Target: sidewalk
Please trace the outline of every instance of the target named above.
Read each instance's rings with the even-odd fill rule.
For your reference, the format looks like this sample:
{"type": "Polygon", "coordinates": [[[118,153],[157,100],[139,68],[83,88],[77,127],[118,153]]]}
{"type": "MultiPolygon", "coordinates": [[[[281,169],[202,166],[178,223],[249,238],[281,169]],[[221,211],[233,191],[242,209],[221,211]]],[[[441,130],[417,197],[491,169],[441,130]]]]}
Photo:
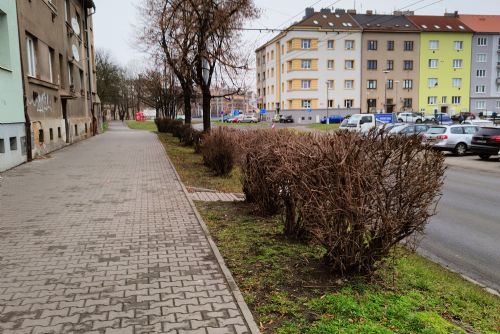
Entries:
{"type": "Polygon", "coordinates": [[[122,334],[163,333],[181,334],[186,333],[258,333],[257,328],[237,288],[212,241],[206,236],[206,229],[164,153],[164,148],[153,133],[131,130],[116,122],[107,133],[76,144],[53,154],[50,158],[29,163],[3,174],[0,180],[0,333],[118,333],[122,334]]]}

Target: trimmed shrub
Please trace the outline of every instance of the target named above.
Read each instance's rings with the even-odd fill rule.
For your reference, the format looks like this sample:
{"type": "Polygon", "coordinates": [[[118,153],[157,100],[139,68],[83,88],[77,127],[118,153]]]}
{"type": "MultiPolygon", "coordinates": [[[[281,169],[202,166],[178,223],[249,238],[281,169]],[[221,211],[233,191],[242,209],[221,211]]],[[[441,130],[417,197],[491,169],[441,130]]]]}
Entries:
{"type": "Polygon", "coordinates": [[[217,176],[226,176],[230,174],[235,164],[237,147],[234,142],[235,136],[235,132],[225,128],[220,127],[204,135],[201,150],[204,164],[217,176]]]}

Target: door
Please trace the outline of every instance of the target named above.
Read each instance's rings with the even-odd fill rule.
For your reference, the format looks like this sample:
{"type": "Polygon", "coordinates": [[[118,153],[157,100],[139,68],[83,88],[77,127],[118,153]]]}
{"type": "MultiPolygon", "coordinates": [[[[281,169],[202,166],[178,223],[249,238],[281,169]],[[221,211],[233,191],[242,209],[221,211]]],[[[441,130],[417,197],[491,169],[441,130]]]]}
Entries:
{"type": "Polygon", "coordinates": [[[393,102],[393,99],[387,99],[387,111],[385,112],[389,113],[393,113],[394,112],[394,108],[395,106],[393,102]]]}
{"type": "Polygon", "coordinates": [[[448,107],[446,106],[441,106],[441,113],[447,113],[448,109],[448,107]]]}
{"type": "Polygon", "coordinates": [[[67,101],[66,99],[62,99],[61,101],[62,105],[62,110],[65,127],[65,135],[66,143],[70,143],[69,122],[67,114],[67,101]]]}

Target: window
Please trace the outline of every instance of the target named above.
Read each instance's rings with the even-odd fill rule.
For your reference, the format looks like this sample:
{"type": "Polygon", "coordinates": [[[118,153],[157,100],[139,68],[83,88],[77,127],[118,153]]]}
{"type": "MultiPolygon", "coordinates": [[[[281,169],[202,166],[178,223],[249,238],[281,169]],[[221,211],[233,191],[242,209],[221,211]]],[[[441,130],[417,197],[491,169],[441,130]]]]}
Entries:
{"type": "Polygon", "coordinates": [[[39,129],[38,134],[39,143],[44,143],[44,131],[43,129],[39,129]]]}
{"type": "Polygon", "coordinates": [[[375,80],[368,80],[367,83],[367,89],[376,89],[377,87],[377,81],[375,80]]]}
{"type": "Polygon", "coordinates": [[[453,78],[452,81],[452,87],[457,88],[461,88],[462,84],[462,79],[460,78],[453,78]]]}
{"type": "Polygon", "coordinates": [[[486,86],[484,85],[476,85],[475,90],[476,93],[485,93],[486,91],[486,86]]]}
{"type": "Polygon", "coordinates": [[[437,103],[437,96],[429,96],[428,99],[428,105],[436,105],[437,103]]]}
{"type": "Polygon", "coordinates": [[[431,50],[435,50],[439,49],[439,41],[437,40],[430,40],[429,43],[429,49],[431,50]]]}
{"type": "Polygon", "coordinates": [[[369,40],[368,43],[368,50],[377,50],[378,42],[375,40],[369,40]]]}
{"type": "Polygon", "coordinates": [[[463,50],[463,41],[454,41],[454,50],[461,51],[459,50],[463,50]]]}
{"type": "Polygon", "coordinates": [[[49,130],[49,137],[51,141],[54,139],[53,133],[53,129],[51,127],[49,130]]]}
{"type": "Polygon", "coordinates": [[[49,77],[49,81],[53,83],[55,83],[54,78],[53,68],[54,66],[54,50],[50,48],[49,49],[49,57],[48,61],[49,77]]]}
{"type": "Polygon", "coordinates": [[[447,104],[447,96],[442,96],[441,103],[443,104],[447,104]]]}
{"type": "MultiPolygon", "coordinates": [[[[271,77],[274,77],[274,68],[271,68],[271,77]]],[[[82,71],[82,73],[83,73],[83,72],[82,71]]]]}
{"type": "Polygon", "coordinates": [[[347,89],[353,89],[354,81],[355,80],[345,80],[344,83],[344,88],[347,89]]]}
{"type": "Polygon", "coordinates": [[[334,89],[334,80],[327,80],[327,85],[328,89],[334,89]]]}
{"type": "Polygon", "coordinates": [[[345,49],[348,50],[353,50],[354,48],[354,44],[355,46],[354,42],[356,41],[352,40],[346,40],[345,43],[345,49]]]}
{"type": "Polygon", "coordinates": [[[0,138],[0,153],[5,153],[5,148],[4,139],[0,138]]]}
{"type": "Polygon", "coordinates": [[[58,127],[58,138],[62,138],[61,127],[58,127]]]}
{"type": "Polygon", "coordinates": [[[74,126],[74,130],[75,136],[78,136],[78,126],[76,123],[74,126]]]}
{"type": "Polygon", "coordinates": [[[405,60],[404,63],[404,70],[413,70],[413,60],[405,60]]]}
{"type": "Polygon", "coordinates": [[[387,40],[387,50],[389,51],[393,51],[394,49],[394,42],[393,40],[389,40],[388,42],[387,40]]]}
{"type": "Polygon", "coordinates": [[[406,89],[412,89],[413,84],[413,80],[411,79],[407,79],[403,81],[403,88],[406,89]]]}
{"type": "Polygon", "coordinates": [[[311,100],[302,100],[302,108],[310,109],[311,107],[311,100]]]}
{"type": "Polygon", "coordinates": [[[461,127],[452,127],[450,130],[451,133],[454,134],[463,134],[464,132],[463,128],[461,127]]]}
{"type": "Polygon", "coordinates": [[[64,0],[65,21],[68,22],[69,22],[70,12],[69,0],[64,0]]]}
{"type": "Polygon", "coordinates": [[[354,100],[352,99],[345,99],[344,102],[344,107],[347,108],[352,108],[354,104],[354,100]]]}
{"type": "Polygon", "coordinates": [[[33,38],[29,36],[26,36],[27,58],[28,56],[28,76],[35,77],[36,77],[36,55],[35,42],[33,38]]]}
{"type": "MultiPolygon", "coordinates": [[[[88,125],[89,124],[85,123],[85,133],[88,133],[88,125]]],[[[273,110],[274,108],[274,102],[273,104],[273,110]]]]}
{"type": "Polygon", "coordinates": [[[74,91],[74,87],[73,72],[73,64],[69,63],[68,64],[68,77],[70,88],[71,89],[72,87],[74,91]]]}
{"type": "Polygon", "coordinates": [[[311,47],[311,40],[309,39],[302,39],[301,41],[301,45],[302,49],[310,49],[311,47]]]}
{"type": "Polygon", "coordinates": [[[457,69],[458,68],[462,68],[462,63],[463,63],[462,59],[454,59],[453,62],[453,68],[457,69]]]}
{"type": "Polygon", "coordinates": [[[438,59],[429,59],[428,63],[428,67],[434,69],[438,67],[438,59]]]}
{"type": "Polygon", "coordinates": [[[390,79],[388,79],[386,83],[387,89],[393,89],[394,87],[394,80],[390,79]]]}
{"type": "Polygon", "coordinates": [[[304,69],[310,69],[311,67],[311,60],[307,59],[303,59],[301,62],[301,68],[304,69]]]}
{"type": "Polygon", "coordinates": [[[11,137],[9,138],[10,150],[12,151],[16,151],[17,149],[17,137],[11,137]]]}
{"type": "Polygon", "coordinates": [[[477,40],[477,45],[480,46],[487,46],[487,38],[483,37],[478,37],[477,40]]]}
{"type": "Polygon", "coordinates": [[[476,101],[476,109],[486,109],[486,101],[476,101]]]}
{"type": "Polygon", "coordinates": [[[10,68],[10,64],[11,60],[10,59],[9,34],[7,18],[7,15],[0,10],[0,46],[1,44],[0,53],[0,66],[3,66],[5,68],[10,68]]]}
{"type": "Polygon", "coordinates": [[[406,108],[412,108],[412,98],[404,98],[403,103],[403,107],[406,108]]]}
{"type": "Polygon", "coordinates": [[[327,68],[330,69],[334,69],[334,60],[327,60],[327,68]]]}
{"type": "Polygon", "coordinates": [[[333,99],[329,99],[328,102],[328,108],[334,108],[334,101],[333,99]]]}
{"type": "Polygon", "coordinates": [[[486,77],[486,70],[482,69],[483,70],[478,70],[477,69],[476,76],[480,78],[485,77],[486,77]]]}
{"type": "Polygon", "coordinates": [[[496,108],[499,109],[500,109],[500,101],[497,100],[496,103],[496,108]]]}
{"type": "Polygon", "coordinates": [[[487,55],[485,54],[477,54],[476,57],[477,62],[486,62],[487,60],[487,55]]]}
{"type": "Polygon", "coordinates": [[[371,111],[371,108],[376,108],[377,100],[375,99],[368,99],[367,102],[368,107],[371,111]]]}
{"type": "Polygon", "coordinates": [[[376,70],[377,68],[377,60],[368,60],[367,63],[367,69],[370,70],[376,70]]]}
{"type": "Polygon", "coordinates": [[[274,50],[272,50],[271,53],[271,60],[274,60],[274,50]]]}
{"type": "Polygon", "coordinates": [[[330,49],[334,49],[334,40],[328,40],[327,43],[327,48],[330,49]]]}
{"type": "Polygon", "coordinates": [[[436,78],[429,78],[428,81],[428,86],[429,88],[433,88],[438,86],[438,79],[436,78]]]}
{"type": "Polygon", "coordinates": [[[354,60],[345,60],[345,69],[348,70],[353,70],[354,68],[354,60]]]}
{"type": "Polygon", "coordinates": [[[461,96],[452,96],[452,104],[456,104],[456,105],[461,103],[461,96]]]}
{"type": "Polygon", "coordinates": [[[404,41],[404,51],[413,51],[414,47],[414,42],[412,41],[404,41]]]}
{"type": "Polygon", "coordinates": [[[302,79],[301,84],[302,89],[310,89],[311,87],[311,80],[303,80],[302,79]]]}
{"type": "Polygon", "coordinates": [[[394,61],[392,60],[387,60],[387,63],[386,70],[393,70],[394,68],[394,61]]]}

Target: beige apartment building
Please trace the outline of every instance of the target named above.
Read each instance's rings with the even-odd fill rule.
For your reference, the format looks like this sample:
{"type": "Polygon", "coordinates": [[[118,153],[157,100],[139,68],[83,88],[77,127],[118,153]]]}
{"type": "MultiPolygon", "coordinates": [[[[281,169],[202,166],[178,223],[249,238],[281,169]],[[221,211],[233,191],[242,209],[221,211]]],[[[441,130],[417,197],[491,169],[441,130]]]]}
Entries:
{"type": "Polygon", "coordinates": [[[96,91],[93,33],[91,14],[96,10],[92,0],[17,0],[17,8],[19,20],[19,32],[23,73],[23,85],[28,117],[27,121],[31,128],[31,144],[33,157],[42,155],[93,135],[97,132],[100,108],[96,91]]]}
{"type": "Polygon", "coordinates": [[[372,112],[394,112],[418,110],[419,70],[419,58],[420,43],[419,28],[410,21],[401,12],[394,15],[377,15],[369,11],[365,14],[358,14],[352,16],[363,29],[361,55],[362,60],[361,73],[361,112],[365,113],[372,112]]]}

